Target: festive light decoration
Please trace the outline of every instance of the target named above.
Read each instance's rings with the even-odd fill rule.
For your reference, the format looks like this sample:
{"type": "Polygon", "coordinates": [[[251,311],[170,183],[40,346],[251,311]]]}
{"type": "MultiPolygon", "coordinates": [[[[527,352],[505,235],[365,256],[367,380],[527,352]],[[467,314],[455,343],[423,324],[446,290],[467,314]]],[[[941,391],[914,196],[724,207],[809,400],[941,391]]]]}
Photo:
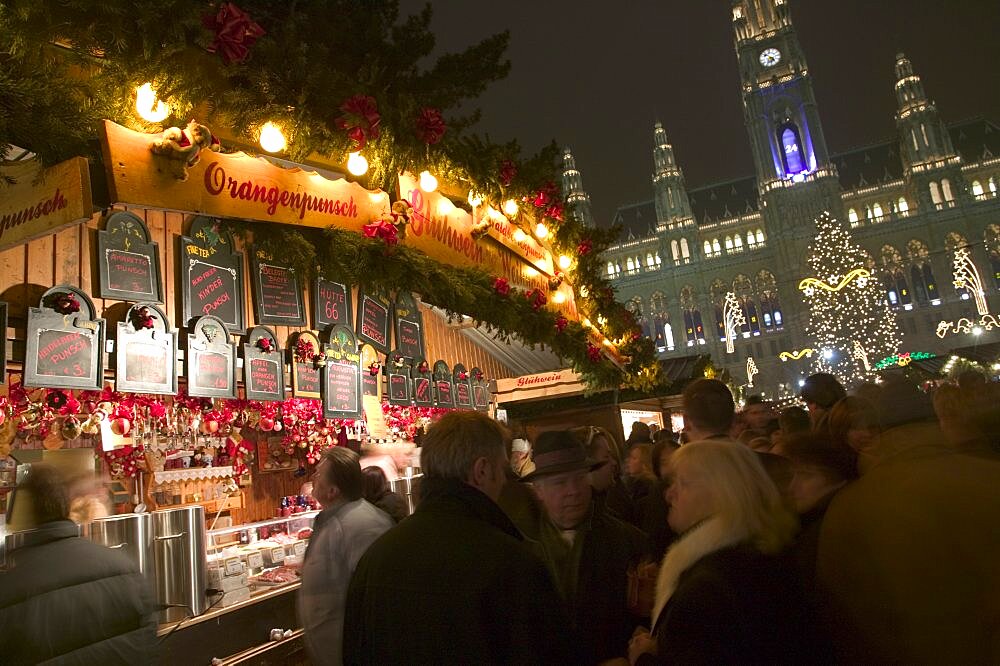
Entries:
{"type": "Polygon", "coordinates": [[[526,233],[522,229],[518,228],[519,229],[515,229],[513,236],[514,240],[519,243],[525,241],[528,237],[526,233]]]}
{"type": "Polygon", "coordinates": [[[170,114],[170,107],[163,101],[158,99],[157,94],[153,89],[151,83],[148,82],[136,88],[136,112],[143,119],[152,123],[159,123],[166,119],[170,114]]]}
{"type": "Polygon", "coordinates": [[[504,211],[508,216],[512,217],[518,215],[519,207],[515,199],[507,199],[504,205],[504,211]]]}
{"type": "Polygon", "coordinates": [[[943,338],[950,334],[971,334],[980,335],[985,331],[989,331],[995,329],[1000,329],[1000,322],[993,314],[985,314],[977,322],[965,317],[961,318],[956,322],[950,321],[940,321],[936,330],[936,334],[939,338],[943,338]],[[976,329],[980,330],[976,334],[976,329]]]}
{"type": "Polygon", "coordinates": [[[428,171],[424,170],[419,175],[419,187],[425,192],[434,192],[438,187],[438,179],[428,171]]]}
{"type": "Polygon", "coordinates": [[[799,360],[805,357],[809,358],[817,351],[812,348],[805,348],[800,350],[786,351],[779,352],[779,359],[783,362],[790,360],[799,360]]]}
{"type": "Polygon", "coordinates": [[[561,270],[568,270],[572,265],[572,258],[567,255],[560,255],[558,259],[558,264],[561,270]]]}
{"type": "Polygon", "coordinates": [[[746,322],[743,310],[738,301],[734,292],[731,291],[726,294],[723,310],[726,344],[726,351],[730,354],[734,353],[734,342],[736,338],[739,327],[743,326],[746,322]]]}
{"type": "Polygon", "coordinates": [[[829,359],[825,353],[814,357],[812,363],[814,372],[825,372],[835,375],[846,385],[851,386],[871,378],[871,368],[868,359],[897,355],[901,338],[894,311],[889,308],[879,284],[866,269],[858,267],[866,262],[866,255],[840,223],[825,211],[816,221],[817,234],[809,249],[807,261],[813,275],[826,278],[807,278],[798,283],[810,312],[806,331],[815,349],[830,350],[829,359]]]}
{"type": "Polygon", "coordinates": [[[754,384],[754,378],[759,372],[759,371],[753,357],[748,357],[746,365],[746,369],[748,381],[747,386],[752,388],[754,384]]]}
{"type": "Polygon", "coordinates": [[[954,273],[954,284],[956,288],[964,288],[971,292],[976,304],[978,315],[988,315],[988,308],[985,293],[979,273],[969,254],[968,248],[963,247],[956,249],[953,263],[954,273]]]}
{"type": "Polygon", "coordinates": [[[838,281],[836,275],[830,277],[828,282],[812,277],[806,278],[799,282],[798,288],[804,292],[808,296],[814,295],[816,289],[821,289],[831,292],[836,292],[840,291],[849,285],[852,281],[857,280],[859,287],[864,288],[871,277],[870,272],[863,268],[857,268],[850,271],[838,281]]]}
{"type": "Polygon", "coordinates": [[[470,206],[474,208],[481,206],[483,202],[482,196],[474,191],[475,190],[470,190],[467,197],[467,200],[470,206]]]}
{"type": "Polygon", "coordinates": [[[535,236],[539,239],[545,239],[549,235],[549,231],[547,227],[544,223],[539,222],[536,226],[534,232],[535,236]]]}
{"type": "Polygon", "coordinates": [[[350,174],[357,176],[361,176],[367,173],[369,166],[368,160],[359,152],[351,152],[348,158],[347,167],[350,174]]]}
{"type": "Polygon", "coordinates": [[[266,151],[270,153],[276,153],[284,151],[287,146],[287,141],[280,127],[269,120],[261,127],[259,139],[260,146],[266,151]]]}
{"type": "Polygon", "coordinates": [[[891,356],[883,359],[875,364],[874,370],[878,371],[892,366],[905,367],[913,361],[925,360],[935,358],[935,354],[927,352],[906,352],[898,355],[891,356]]]}

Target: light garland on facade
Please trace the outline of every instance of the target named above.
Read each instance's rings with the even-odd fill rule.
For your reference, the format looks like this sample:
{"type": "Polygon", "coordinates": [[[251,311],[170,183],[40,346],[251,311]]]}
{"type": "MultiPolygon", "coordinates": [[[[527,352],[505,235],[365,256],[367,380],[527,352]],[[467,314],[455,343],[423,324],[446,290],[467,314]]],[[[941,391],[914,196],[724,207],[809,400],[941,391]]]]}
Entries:
{"type": "Polygon", "coordinates": [[[784,351],[779,353],[778,357],[783,362],[790,360],[799,360],[803,358],[810,358],[817,351],[812,348],[804,348],[800,350],[784,351]]]}
{"type": "Polygon", "coordinates": [[[747,387],[753,387],[754,383],[754,378],[759,372],[756,363],[752,357],[748,357],[746,366],[746,370],[748,379],[747,387]]]}
{"type": "Polygon", "coordinates": [[[742,308],[737,300],[734,292],[730,291],[726,295],[723,310],[723,316],[725,324],[726,348],[728,354],[734,353],[734,341],[736,337],[737,329],[746,323],[742,308]]]}
{"type": "Polygon", "coordinates": [[[812,358],[813,371],[833,374],[846,385],[854,385],[872,378],[871,359],[897,355],[901,338],[894,311],[889,308],[881,287],[864,266],[867,259],[864,250],[855,243],[850,233],[828,213],[824,213],[816,220],[817,234],[810,247],[807,261],[813,276],[829,276],[804,278],[798,285],[810,310],[807,332],[813,349],[824,350],[812,358]]]}
{"type": "Polygon", "coordinates": [[[996,329],[1000,329],[1000,322],[993,314],[985,314],[977,322],[965,317],[961,318],[956,322],[950,321],[940,321],[937,327],[936,334],[939,338],[943,338],[950,334],[967,334],[971,333],[976,334],[976,329],[979,329],[979,333],[996,329]]]}
{"type": "Polygon", "coordinates": [[[874,367],[876,371],[882,370],[893,366],[904,367],[908,366],[913,361],[926,360],[936,358],[935,354],[927,352],[907,352],[885,358],[876,363],[874,367]]]}
{"type": "Polygon", "coordinates": [[[988,309],[985,294],[980,276],[977,269],[968,252],[968,248],[963,247],[956,250],[953,264],[954,270],[954,284],[956,288],[964,288],[971,292],[976,304],[978,315],[988,315],[988,309]]]}

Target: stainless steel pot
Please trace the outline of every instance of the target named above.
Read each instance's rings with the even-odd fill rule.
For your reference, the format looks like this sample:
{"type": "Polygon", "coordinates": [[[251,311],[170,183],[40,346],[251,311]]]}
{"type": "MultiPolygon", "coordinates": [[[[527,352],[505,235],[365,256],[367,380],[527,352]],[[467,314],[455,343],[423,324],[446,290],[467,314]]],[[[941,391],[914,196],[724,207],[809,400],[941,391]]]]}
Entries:
{"type": "Polygon", "coordinates": [[[153,545],[153,525],[151,513],[132,513],[99,518],[81,527],[83,536],[94,542],[120,552],[130,558],[151,584],[155,584],[153,545]]]}
{"type": "Polygon", "coordinates": [[[206,538],[204,508],[200,506],[189,506],[153,512],[151,516],[153,522],[157,601],[162,606],[169,606],[161,614],[161,622],[173,622],[188,616],[197,616],[208,609],[208,600],[205,593],[207,583],[206,538]]]}

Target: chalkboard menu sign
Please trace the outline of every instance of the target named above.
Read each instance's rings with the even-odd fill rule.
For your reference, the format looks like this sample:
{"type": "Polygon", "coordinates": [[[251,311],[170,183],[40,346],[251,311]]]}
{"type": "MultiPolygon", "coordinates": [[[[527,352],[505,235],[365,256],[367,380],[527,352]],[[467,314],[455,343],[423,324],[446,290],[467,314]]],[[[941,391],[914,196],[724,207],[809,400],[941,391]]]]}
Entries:
{"type": "Polygon", "coordinates": [[[358,418],[362,417],[361,366],[361,355],[357,348],[357,338],[348,326],[334,326],[330,333],[329,341],[325,346],[326,363],[323,370],[323,402],[325,418],[358,418]]]}
{"type": "Polygon", "coordinates": [[[397,296],[394,306],[394,318],[397,349],[407,357],[411,359],[424,354],[424,335],[422,323],[422,315],[415,300],[409,292],[400,292],[397,296]]]}
{"type": "Polygon", "coordinates": [[[455,400],[452,374],[446,362],[442,360],[437,360],[433,366],[433,376],[436,402],[436,406],[444,408],[455,408],[455,400]]]}
{"type": "Polygon", "coordinates": [[[490,394],[488,386],[488,381],[480,368],[475,367],[470,371],[473,394],[473,404],[475,409],[479,411],[488,411],[490,402],[490,394]]]}
{"type": "Polygon", "coordinates": [[[198,317],[194,324],[192,333],[187,336],[188,349],[187,360],[187,391],[190,396],[204,397],[236,398],[236,379],[235,374],[236,346],[230,343],[229,334],[222,319],[209,315],[198,317]]]}
{"type": "Polygon", "coordinates": [[[2,344],[0,344],[0,384],[6,383],[6,378],[7,374],[6,370],[7,366],[6,345],[6,334],[8,319],[8,304],[5,302],[0,302],[0,328],[4,333],[2,344]]]}
{"type": "Polygon", "coordinates": [[[271,256],[259,249],[251,254],[251,271],[254,289],[256,318],[259,323],[295,326],[305,325],[305,314],[301,284],[294,268],[277,264],[271,256]]]}
{"type": "Polygon", "coordinates": [[[361,349],[362,387],[363,396],[374,396],[381,399],[382,389],[381,374],[381,364],[376,350],[370,345],[364,344],[361,349]]]}
{"type": "Polygon", "coordinates": [[[158,244],[150,241],[150,234],[144,222],[133,213],[120,211],[109,215],[105,230],[98,232],[98,243],[99,293],[102,298],[157,303],[163,303],[158,244]]]}
{"type": "Polygon", "coordinates": [[[171,330],[168,320],[162,310],[150,301],[134,304],[127,312],[124,321],[118,323],[115,349],[116,363],[116,380],[115,389],[120,392],[136,392],[173,395],[177,393],[177,357],[178,335],[176,330],[171,330]]]}
{"type": "Polygon", "coordinates": [[[387,385],[389,403],[394,405],[407,406],[411,405],[410,386],[410,368],[404,355],[398,350],[389,354],[386,361],[387,385]]]}
{"type": "Polygon", "coordinates": [[[453,375],[454,397],[455,406],[461,409],[473,409],[473,399],[470,375],[463,364],[457,363],[453,368],[453,375]]]}
{"type": "Polygon", "coordinates": [[[82,291],[67,285],[61,285],[44,292],[38,308],[28,308],[26,352],[24,367],[24,386],[38,387],[99,390],[103,388],[103,359],[106,331],[106,321],[95,317],[96,311],[92,302],[82,291]]]}
{"type": "Polygon", "coordinates": [[[313,286],[314,320],[314,327],[320,331],[326,331],[330,326],[339,325],[349,325],[352,320],[352,306],[351,289],[347,285],[323,279],[318,277],[313,286]]]}
{"type": "Polygon", "coordinates": [[[184,323],[189,326],[193,319],[209,314],[221,320],[229,331],[242,333],[244,329],[244,284],[243,255],[233,251],[233,242],[229,234],[218,231],[218,222],[204,217],[198,217],[192,222],[191,237],[181,237],[181,286],[184,323]]]}
{"type": "Polygon", "coordinates": [[[425,358],[419,357],[413,360],[410,373],[412,382],[411,388],[413,401],[416,406],[429,407],[435,405],[433,385],[433,378],[425,358]]]}
{"type": "Polygon", "coordinates": [[[389,349],[390,321],[390,301],[380,292],[367,290],[363,288],[359,291],[356,332],[358,340],[369,343],[382,353],[387,353],[389,349]]]}
{"type": "Polygon", "coordinates": [[[265,326],[255,326],[249,333],[243,347],[244,364],[243,369],[246,398],[250,400],[271,401],[283,401],[285,397],[284,364],[282,351],[278,348],[277,339],[273,331],[265,326]]]}
{"type": "Polygon", "coordinates": [[[320,341],[313,332],[305,331],[290,339],[292,372],[292,397],[317,399],[321,398],[322,388],[322,379],[320,369],[315,360],[322,357],[320,341]]]}

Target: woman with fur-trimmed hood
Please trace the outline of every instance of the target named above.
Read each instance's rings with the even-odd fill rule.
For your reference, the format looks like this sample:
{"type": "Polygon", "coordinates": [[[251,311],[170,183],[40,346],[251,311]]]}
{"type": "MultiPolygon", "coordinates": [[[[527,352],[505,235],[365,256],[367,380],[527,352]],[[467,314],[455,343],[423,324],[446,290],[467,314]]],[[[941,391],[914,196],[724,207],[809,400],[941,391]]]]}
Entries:
{"type": "Polygon", "coordinates": [[[784,507],[780,495],[753,451],[732,442],[706,440],[682,446],[672,457],[673,479],[666,496],[669,506],[668,524],[681,536],[668,550],[660,569],[652,618],[653,632],[637,629],[631,642],[629,655],[631,664],[739,664],[819,663],[830,660],[815,643],[806,605],[791,565],[781,554],[791,542],[797,526],[794,516],[784,507]]]}

